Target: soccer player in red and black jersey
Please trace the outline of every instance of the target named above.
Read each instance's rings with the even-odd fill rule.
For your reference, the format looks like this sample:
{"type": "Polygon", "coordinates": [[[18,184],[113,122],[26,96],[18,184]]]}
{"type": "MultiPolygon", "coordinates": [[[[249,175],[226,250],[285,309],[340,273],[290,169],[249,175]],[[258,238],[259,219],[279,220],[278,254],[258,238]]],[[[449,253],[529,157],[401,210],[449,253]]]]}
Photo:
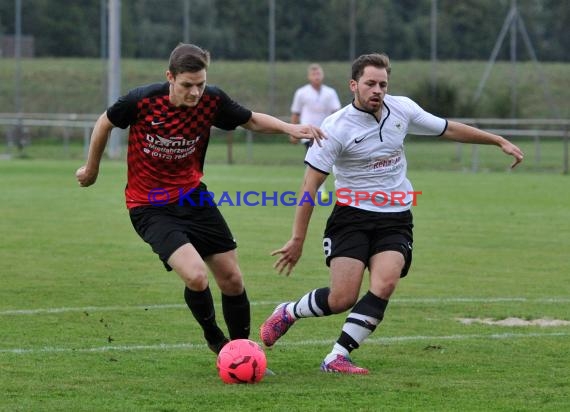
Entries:
{"type": "Polygon", "coordinates": [[[236,243],[223,217],[213,202],[207,202],[207,189],[202,180],[204,162],[212,125],[228,131],[240,126],[260,133],[279,133],[301,139],[306,138],[319,140],[324,137],[320,129],[309,125],[294,125],[265,114],[253,112],[235,102],[219,88],[207,84],[207,71],[210,59],[209,53],[196,45],[180,44],[172,51],[166,76],[167,82],[138,87],[120,98],[101,115],[94,126],[86,164],[77,170],[76,176],[80,186],[89,186],[95,183],[99,172],[99,165],[112,127],[130,128],[128,142],[128,182],[125,190],[126,204],[135,230],[160,258],[168,271],[174,270],[185,283],[184,297],[189,308],[202,328],[209,348],[217,354],[228,339],[216,322],[212,295],[209,287],[207,269],[211,271],[222,293],[222,307],[230,339],[248,338],[250,330],[250,307],[236,253],[236,243]]]}

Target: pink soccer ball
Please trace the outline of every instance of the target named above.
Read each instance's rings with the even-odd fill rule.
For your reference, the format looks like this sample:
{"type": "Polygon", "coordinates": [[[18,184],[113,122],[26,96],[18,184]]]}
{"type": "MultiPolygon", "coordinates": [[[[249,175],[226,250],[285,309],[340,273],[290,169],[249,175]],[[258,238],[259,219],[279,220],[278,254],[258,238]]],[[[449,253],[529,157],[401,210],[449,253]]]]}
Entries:
{"type": "Polygon", "coordinates": [[[228,384],[245,383],[253,384],[260,382],[263,378],[266,370],[267,362],[265,354],[260,345],[253,341],[246,339],[237,339],[231,341],[225,345],[219,353],[217,359],[217,367],[218,373],[223,382],[228,384]]]}

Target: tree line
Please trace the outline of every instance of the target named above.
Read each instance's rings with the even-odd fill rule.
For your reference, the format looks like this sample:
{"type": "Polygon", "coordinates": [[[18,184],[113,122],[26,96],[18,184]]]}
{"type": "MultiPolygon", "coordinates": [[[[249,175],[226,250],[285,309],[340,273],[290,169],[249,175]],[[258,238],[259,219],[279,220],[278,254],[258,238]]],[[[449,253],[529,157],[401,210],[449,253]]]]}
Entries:
{"type": "MultiPolygon", "coordinates": [[[[431,0],[275,0],[275,58],[282,61],[299,60],[337,61],[349,60],[350,56],[381,50],[398,60],[429,59],[431,48],[431,0]]],[[[215,59],[239,59],[268,60],[269,0],[121,0],[121,50],[124,58],[166,58],[173,47],[185,38],[211,51],[215,59]],[[189,5],[189,12],[185,19],[185,5],[189,5]]],[[[104,57],[106,42],[105,0],[22,0],[22,34],[33,36],[36,57],[104,57]]],[[[437,58],[443,60],[488,60],[511,6],[511,0],[437,0],[437,58]]],[[[566,28],[570,19],[570,3],[566,0],[517,0],[517,7],[539,61],[570,61],[570,31],[566,28]]],[[[0,4],[0,35],[14,35],[15,17],[15,0],[3,0],[0,4]]],[[[531,57],[519,36],[517,58],[523,61],[531,57]]],[[[509,59],[508,33],[498,59],[509,59]]]]}

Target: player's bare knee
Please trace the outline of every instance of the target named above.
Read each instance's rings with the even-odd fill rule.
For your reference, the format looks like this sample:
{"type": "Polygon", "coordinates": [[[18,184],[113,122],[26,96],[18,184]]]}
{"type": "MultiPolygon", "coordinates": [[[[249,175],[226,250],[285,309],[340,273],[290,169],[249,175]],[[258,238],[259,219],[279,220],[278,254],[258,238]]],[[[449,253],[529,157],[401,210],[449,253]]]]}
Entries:
{"type": "Polygon", "coordinates": [[[206,268],[201,265],[195,265],[191,266],[185,267],[176,270],[179,275],[182,279],[188,288],[192,290],[204,290],[208,285],[208,277],[206,268]]]}
{"type": "Polygon", "coordinates": [[[386,284],[380,289],[378,296],[384,299],[388,299],[394,292],[396,288],[397,284],[397,282],[390,282],[386,284]]]}
{"type": "Polygon", "coordinates": [[[371,286],[372,293],[379,297],[383,299],[389,299],[394,292],[396,288],[398,283],[398,279],[385,279],[380,285],[371,286]]]}
{"type": "Polygon", "coordinates": [[[329,306],[333,314],[334,313],[341,313],[347,310],[356,304],[357,296],[337,295],[330,293],[328,300],[329,306]]]}
{"type": "Polygon", "coordinates": [[[244,286],[243,278],[240,272],[236,272],[238,273],[233,273],[227,276],[221,276],[223,277],[216,276],[216,281],[222,293],[229,295],[235,295],[239,294],[243,292],[244,286]]]}
{"type": "Polygon", "coordinates": [[[208,285],[208,279],[206,278],[183,278],[183,280],[185,284],[189,289],[199,291],[205,290],[208,285]]]}

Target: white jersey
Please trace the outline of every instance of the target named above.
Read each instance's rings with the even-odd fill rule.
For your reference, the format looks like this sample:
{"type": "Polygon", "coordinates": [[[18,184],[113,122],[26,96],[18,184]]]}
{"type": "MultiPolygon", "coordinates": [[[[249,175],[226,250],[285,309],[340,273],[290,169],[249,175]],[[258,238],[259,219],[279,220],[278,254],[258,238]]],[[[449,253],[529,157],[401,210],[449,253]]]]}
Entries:
{"type": "Polygon", "coordinates": [[[447,127],[447,120],[435,116],[423,110],[418,104],[406,97],[385,95],[382,111],[382,117],[379,122],[374,115],[356,108],[352,103],[325,119],[320,127],[328,138],[322,141],[322,146],[312,145],[306,155],[305,163],[317,170],[327,174],[334,172],[338,203],[376,212],[398,212],[410,209],[415,197],[412,186],[406,176],[407,164],[404,152],[404,141],[406,134],[431,135],[442,135],[447,127]]]}
{"type": "Polygon", "coordinates": [[[319,127],[325,118],[341,108],[341,104],[338,95],[334,89],[325,85],[321,85],[320,90],[317,90],[308,84],[296,90],[291,107],[291,112],[300,114],[300,124],[308,124],[319,127]]]}

